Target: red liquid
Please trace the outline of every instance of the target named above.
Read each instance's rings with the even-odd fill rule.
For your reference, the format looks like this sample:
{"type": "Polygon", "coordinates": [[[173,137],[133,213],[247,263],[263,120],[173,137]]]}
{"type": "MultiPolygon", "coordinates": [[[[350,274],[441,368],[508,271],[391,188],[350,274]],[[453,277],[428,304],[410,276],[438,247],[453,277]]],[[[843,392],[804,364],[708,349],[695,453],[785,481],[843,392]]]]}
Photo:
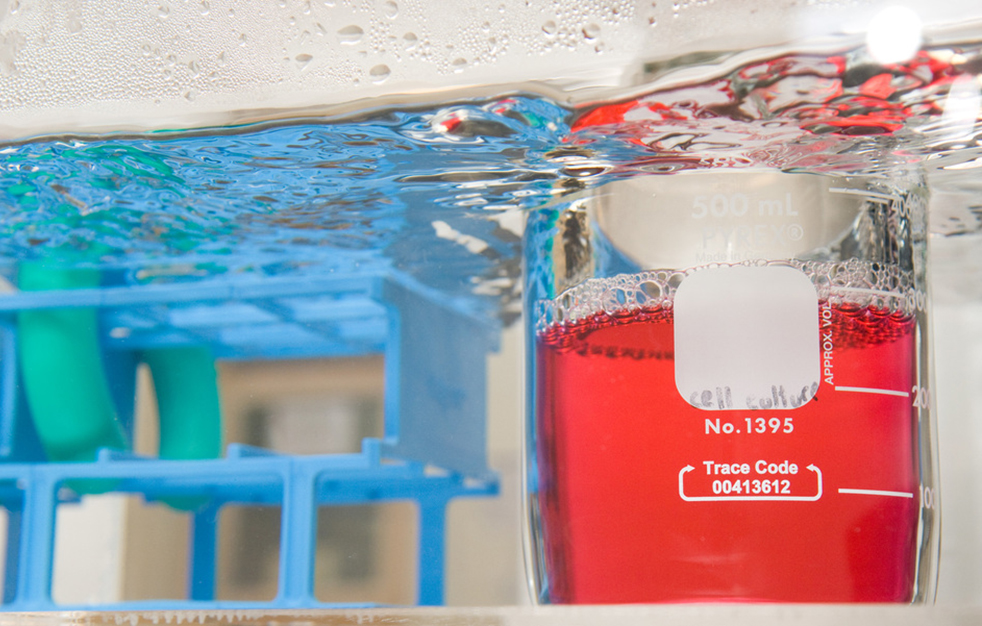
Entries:
{"type": "Polygon", "coordinates": [[[691,407],[675,388],[671,310],[646,310],[616,318],[603,314],[575,324],[550,328],[537,338],[539,488],[549,599],[557,603],[610,603],[676,601],[909,602],[913,596],[920,497],[916,437],[914,324],[912,318],[857,309],[835,309],[823,333],[833,332],[832,384],[824,377],[813,400],[794,410],[707,411],[691,407]],[[836,386],[884,389],[910,394],[902,395],[836,390],[836,386]],[[878,490],[909,495],[839,493],[839,489],[878,490]],[[740,473],[718,474],[723,463],[740,473]]]}

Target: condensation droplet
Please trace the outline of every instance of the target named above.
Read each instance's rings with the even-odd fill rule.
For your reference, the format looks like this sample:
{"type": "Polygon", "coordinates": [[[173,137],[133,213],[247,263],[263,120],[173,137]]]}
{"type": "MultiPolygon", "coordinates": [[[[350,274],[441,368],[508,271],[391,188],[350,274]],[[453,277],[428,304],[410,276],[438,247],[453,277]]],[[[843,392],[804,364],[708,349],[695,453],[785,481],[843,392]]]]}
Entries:
{"type": "Polygon", "coordinates": [[[313,58],[312,54],[302,53],[294,57],[295,61],[296,61],[302,65],[308,64],[313,58]]]}
{"type": "Polygon", "coordinates": [[[336,3],[335,0],[323,0],[323,3],[325,7],[331,8],[335,7],[336,3]]]}
{"type": "Polygon", "coordinates": [[[209,15],[210,11],[210,4],[206,1],[202,1],[200,5],[200,13],[203,17],[209,15]]]}
{"type": "Polygon", "coordinates": [[[383,11],[386,17],[390,19],[393,19],[397,17],[399,9],[397,3],[393,0],[386,0],[383,4],[383,11]]]}
{"type": "Polygon", "coordinates": [[[542,26],[542,30],[546,35],[551,37],[556,35],[557,29],[557,24],[551,20],[547,20],[542,26]]]}
{"type": "Polygon", "coordinates": [[[406,42],[407,48],[412,49],[418,42],[418,38],[416,34],[412,32],[408,32],[403,35],[403,40],[406,42]]]}
{"type": "Polygon", "coordinates": [[[588,40],[592,40],[597,38],[600,33],[600,26],[594,23],[590,23],[583,27],[582,32],[583,36],[588,40]]]}
{"type": "Polygon", "coordinates": [[[338,36],[341,43],[351,45],[358,43],[362,39],[364,32],[362,28],[356,25],[350,25],[343,28],[338,31],[338,36]]]}
{"type": "Polygon", "coordinates": [[[658,22],[657,23],[657,18],[654,16],[652,16],[648,18],[648,22],[649,26],[654,27],[656,27],[658,22]]]}
{"type": "Polygon", "coordinates": [[[302,7],[301,11],[302,9],[303,14],[308,15],[311,13],[312,9],[311,2],[308,0],[303,3],[302,7]]]}
{"type": "Polygon", "coordinates": [[[390,76],[391,70],[386,64],[378,64],[370,69],[369,75],[373,83],[379,84],[385,81],[390,76]]]}
{"type": "Polygon", "coordinates": [[[247,37],[246,33],[241,33],[238,38],[239,41],[241,46],[246,46],[247,44],[248,37],[247,37]]]}
{"type": "Polygon", "coordinates": [[[462,58],[458,58],[453,60],[451,64],[454,72],[462,72],[467,65],[466,59],[462,58]]]}
{"type": "Polygon", "coordinates": [[[80,16],[76,13],[70,13],[67,18],[66,26],[70,34],[76,34],[81,32],[83,28],[82,23],[80,16]]]}

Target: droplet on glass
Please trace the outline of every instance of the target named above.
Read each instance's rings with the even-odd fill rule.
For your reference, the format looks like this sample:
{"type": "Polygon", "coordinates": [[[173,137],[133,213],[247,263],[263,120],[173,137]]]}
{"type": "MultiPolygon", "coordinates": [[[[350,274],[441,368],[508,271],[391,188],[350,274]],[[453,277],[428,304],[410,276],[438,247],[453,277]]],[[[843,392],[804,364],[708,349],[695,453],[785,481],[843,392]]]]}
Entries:
{"type": "Polygon", "coordinates": [[[76,13],[70,13],[67,19],[66,25],[69,33],[74,34],[81,32],[83,27],[80,16],[76,13]]]}
{"type": "Polygon", "coordinates": [[[165,19],[169,16],[170,10],[169,6],[162,5],[158,7],[158,15],[161,19],[165,19]]]}
{"type": "Polygon", "coordinates": [[[418,39],[416,34],[412,32],[408,32],[403,35],[403,40],[406,42],[407,48],[412,48],[418,43],[418,39]]]}
{"type": "Polygon", "coordinates": [[[364,32],[362,28],[356,25],[350,25],[343,28],[338,31],[338,36],[341,43],[352,45],[357,43],[362,39],[364,32]]]}
{"type": "Polygon", "coordinates": [[[393,0],[386,0],[382,5],[385,16],[390,19],[394,19],[398,14],[398,7],[397,3],[393,0]]]}
{"type": "Polygon", "coordinates": [[[306,65],[312,60],[313,56],[310,54],[305,53],[301,53],[294,57],[295,61],[302,65],[306,65]]]}
{"type": "Polygon", "coordinates": [[[583,36],[588,40],[592,40],[597,38],[600,33],[600,26],[594,23],[590,23],[583,27],[582,32],[583,36]]]}
{"type": "Polygon", "coordinates": [[[467,65],[466,59],[462,58],[456,58],[451,64],[454,72],[462,72],[467,65]]]}
{"type": "Polygon", "coordinates": [[[200,5],[200,14],[203,16],[207,16],[210,12],[210,4],[206,1],[202,1],[200,5]]]}
{"type": "Polygon", "coordinates": [[[391,70],[386,64],[378,64],[370,69],[369,75],[372,82],[378,84],[383,82],[390,76],[391,70]]]}
{"type": "Polygon", "coordinates": [[[547,20],[542,26],[542,30],[546,35],[551,37],[555,35],[557,31],[557,24],[552,20],[547,20]]]}

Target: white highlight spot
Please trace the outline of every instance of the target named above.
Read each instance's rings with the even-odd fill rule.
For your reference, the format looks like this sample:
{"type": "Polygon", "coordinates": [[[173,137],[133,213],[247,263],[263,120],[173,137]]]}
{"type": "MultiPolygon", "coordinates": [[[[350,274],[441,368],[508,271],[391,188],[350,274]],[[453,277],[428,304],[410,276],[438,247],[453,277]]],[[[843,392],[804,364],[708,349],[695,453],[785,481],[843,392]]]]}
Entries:
{"type": "Polygon", "coordinates": [[[920,48],[922,41],[922,22],[917,13],[907,7],[891,6],[878,13],[870,23],[867,33],[867,46],[872,57],[879,63],[885,65],[905,62],[913,58],[920,48]]]}
{"type": "Polygon", "coordinates": [[[982,87],[977,76],[959,76],[953,83],[944,101],[944,111],[942,117],[942,124],[946,139],[952,141],[971,139],[975,133],[979,118],[982,113],[982,87]]]}

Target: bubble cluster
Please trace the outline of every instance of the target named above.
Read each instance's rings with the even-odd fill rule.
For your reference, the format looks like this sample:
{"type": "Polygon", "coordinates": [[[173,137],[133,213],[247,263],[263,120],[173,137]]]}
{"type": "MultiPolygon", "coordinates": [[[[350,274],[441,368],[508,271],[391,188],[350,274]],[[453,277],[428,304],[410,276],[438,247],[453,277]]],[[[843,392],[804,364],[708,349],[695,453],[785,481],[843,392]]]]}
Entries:
{"type": "MultiPolygon", "coordinates": [[[[619,317],[643,310],[666,310],[672,308],[676,291],[685,276],[706,268],[719,267],[724,264],[713,264],[682,270],[651,270],[633,274],[621,274],[610,277],[589,279],[565,291],[552,300],[539,301],[535,312],[537,333],[558,325],[574,324],[599,316],[619,317]]],[[[925,293],[915,288],[913,274],[893,265],[850,259],[842,262],[786,261],[750,261],[729,266],[756,266],[779,265],[795,267],[805,273],[815,286],[819,301],[846,310],[870,310],[886,315],[908,317],[925,306],[925,293]]]]}
{"type": "Polygon", "coordinates": [[[590,279],[565,291],[554,299],[540,302],[538,306],[536,327],[540,332],[554,325],[572,323],[587,319],[601,313],[613,316],[643,309],[671,308],[675,291],[685,275],[685,271],[667,270],[654,270],[631,274],[622,274],[607,278],[590,279]]]}

